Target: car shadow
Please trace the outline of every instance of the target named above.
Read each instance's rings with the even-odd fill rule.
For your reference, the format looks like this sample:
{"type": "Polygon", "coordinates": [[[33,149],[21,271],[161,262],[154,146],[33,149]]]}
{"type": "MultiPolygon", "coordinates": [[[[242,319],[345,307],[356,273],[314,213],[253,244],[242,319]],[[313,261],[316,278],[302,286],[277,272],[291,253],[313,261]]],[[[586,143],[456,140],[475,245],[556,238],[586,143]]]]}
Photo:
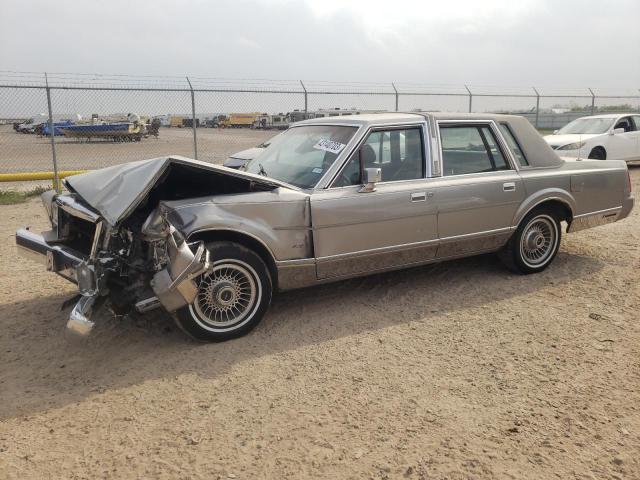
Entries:
{"type": "Polygon", "coordinates": [[[80,342],[66,338],[64,325],[69,311],[60,312],[60,305],[69,295],[42,297],[4,305],[2,309],[0,344],[2,359],[0,417],[4,419],[64,406],[103,392],[139,384],[146,381],[192,374],[207,378],[216,377],[240,362],[367,332],[383,334],[382,328],[413,322],[454,321],[456,311],[487,305],[549,288],[562,288],[562,284],[593,275],[605,265],[597,259],[572,253],[561,252],[550,268],[540,274],[524,276],[510,273],[490,254],[283,293],[275,296],[272,307],[260,325],[246,337],[218,344],[202,344],[189,339],[176,327],[169,316],[159,311],[141,316],[117,318],[105,309],[95,313],[96,328],[89,338],[80,342]]]}

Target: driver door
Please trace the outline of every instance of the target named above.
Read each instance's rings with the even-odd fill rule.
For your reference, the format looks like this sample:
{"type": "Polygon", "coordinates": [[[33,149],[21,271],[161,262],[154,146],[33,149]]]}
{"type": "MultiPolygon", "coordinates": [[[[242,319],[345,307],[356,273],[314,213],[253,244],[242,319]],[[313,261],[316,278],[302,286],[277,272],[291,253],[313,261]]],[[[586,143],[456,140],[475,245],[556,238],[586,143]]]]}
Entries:
{"type": "Polygon", "coordinates": [[[422,125],[371,130],[364,141],[346,163],[330,188],[311,194],[311,205],[313,236],[318,278],[323,279],[351,276],[424,262],[434,258],[437,250],[437,211],[433,193],[429,188],[429,181],[426,177],[425,133],[422,125]],[[362,192],[362,175],[365,168],[381,168],[382,180],[373,192],[362,192]]]}
{"type": "Polygon", "coordinates": [[[633,159],[636,155],[637,139],[637,134],[630,116],[626,116],[618,119],[612,129],[621,128],[625,129],[624,133],[616,133],[609,136],[606,149],[608,159],[629,160],[633,159]]]}

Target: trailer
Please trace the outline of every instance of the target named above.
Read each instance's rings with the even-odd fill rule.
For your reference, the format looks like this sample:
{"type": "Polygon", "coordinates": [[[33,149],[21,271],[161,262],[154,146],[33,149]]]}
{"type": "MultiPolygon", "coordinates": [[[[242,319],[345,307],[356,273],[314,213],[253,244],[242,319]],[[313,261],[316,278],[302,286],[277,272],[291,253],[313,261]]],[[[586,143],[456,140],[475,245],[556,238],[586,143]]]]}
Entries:
{"type": "Polygon", "coordinates": [[[252,113],[230,113],[227,119],[219,123],[222,128],[255,128],[256,121],[258,121],[259,117],[264,115],[258,112],[254,112],[252,113]]]}
{"type": "MultiPolygon", "coordinates": [[[[184,118],[182,121],[182,127],[189,128],[193,128],[193,119],[191,118],[184,118]]],[[[197,117],[196,120],[196,128],[200,127],[200,121],[197,117]]]]}
{"type": "Polygon", "coordinates": [[[257,116],[251,128],[262,129],[277,129],[284,130],[288,128],[289,124],[289,120],[287,115],[283,113],[277,114],[261,114],[257,116]]]}
{"type": "Polygon", "coordinates": [[[184,124],[185,117],[181,116],[173,116],[173,114],[170,118],[168,127],[173,127],[182,128],[184,124]]]}

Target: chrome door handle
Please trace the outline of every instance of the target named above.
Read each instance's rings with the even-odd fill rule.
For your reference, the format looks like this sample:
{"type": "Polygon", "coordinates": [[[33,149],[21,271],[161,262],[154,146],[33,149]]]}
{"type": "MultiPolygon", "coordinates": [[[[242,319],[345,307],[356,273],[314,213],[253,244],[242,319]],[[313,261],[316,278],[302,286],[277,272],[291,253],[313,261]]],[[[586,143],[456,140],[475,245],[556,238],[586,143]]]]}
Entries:
{"type": "Polygon", "coordinates": [[[503,183],[503,191],[507,192],[514,191],[516,190],[516,186],[515,182],[509,182],[507,183],[503,183]]]}
{"type": "Polygon", "coordinates": [[[411,201],[413,202],[417,202],[426,201],[427,197],[427,193],[425,192],[417,192],[411,194],[411,201]]]}

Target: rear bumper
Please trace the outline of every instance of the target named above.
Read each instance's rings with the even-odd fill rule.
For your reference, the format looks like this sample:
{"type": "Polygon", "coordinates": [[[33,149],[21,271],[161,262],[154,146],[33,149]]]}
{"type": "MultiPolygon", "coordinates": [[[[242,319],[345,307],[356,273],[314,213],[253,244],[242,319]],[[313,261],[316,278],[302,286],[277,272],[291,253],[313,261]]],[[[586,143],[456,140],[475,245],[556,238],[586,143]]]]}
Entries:
{"type": "Polygon", "coordinates": [[[34,233],[26,229],[21,229],[16,232],[16,243],[19,253],[24,257],[40,263],[46,266],[46,270],[54,272],[66,279],[74,283],[78,283],[76,269],[79,265],[87,260],[87,257],[69,248],[46,242],[45,236],[34,233]]]}
{"type": "Polygon", "coordinates": [[[634,198],[632,195],[628,195],[623,202],[622,209],[619,215],[618,219],[623,219],[629,216],[634,206],[634,198]]]}

